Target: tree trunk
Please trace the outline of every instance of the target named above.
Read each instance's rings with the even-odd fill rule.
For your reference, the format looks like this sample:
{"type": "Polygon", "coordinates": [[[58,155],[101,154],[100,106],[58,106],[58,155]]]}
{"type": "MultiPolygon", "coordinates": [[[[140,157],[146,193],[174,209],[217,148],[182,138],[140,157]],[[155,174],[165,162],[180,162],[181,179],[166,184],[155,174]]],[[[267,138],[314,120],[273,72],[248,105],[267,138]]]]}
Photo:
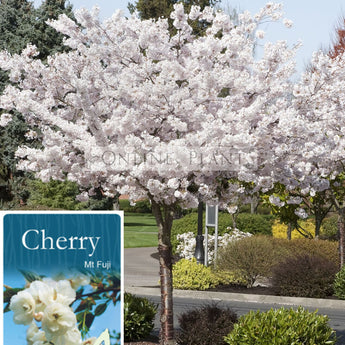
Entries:
{"type": "Polygon", "coordinates": [[[315,214],[315,239],[319,239],[320,231],[323,218],[321,215],[315,214]]]}
{"type": "Polygon", "coordinates": [[[255,196],[254,195],[251,199],[250,203],[251,209],[251,214],[257,214],[257,211],[259,203],[258,198],[255,196]]]}
{"type": "Polygon", "coordinates": [[[172,260],[171,232],[174,210],[173,206],[161,205],[152,200],[152,210],[156,220],[158,228],[158,246],[160,269],[161,304],[161,309],[160,322],[161,326],[160,333],[160,345],[170,345],[175,344],[174,339],[173,310],[173,300],[172,291],[173,293],[172,260]]]}
{"type": "Polygon", "coordinates": [[[113,210],[120,210],[120,205],[119,200],[120,194],[118,193],[114,196],[113,201],[113,210]]]}
{"type": "Polygon", "coordinates": [[[237,221],[237,215],[236,213],[232,213],[231,215],[233,224],[231,225],[233,225],[233,229],[237,229],[237,224],[236,219],[237,221]]]}
{"type": "Polygon", "coordinates": [[[339,243],[340,267],[341,267],[344,265],[345,261],[345,207],[344,209],[343,207],[338,209],[338,223],[339,243]]]}
{"type": "Polygon", "coordinates": [[[291,223],[288,223],[287,234],[287,239],[290,240],[292,239],[292,233],[293,227],[291,223]]]}

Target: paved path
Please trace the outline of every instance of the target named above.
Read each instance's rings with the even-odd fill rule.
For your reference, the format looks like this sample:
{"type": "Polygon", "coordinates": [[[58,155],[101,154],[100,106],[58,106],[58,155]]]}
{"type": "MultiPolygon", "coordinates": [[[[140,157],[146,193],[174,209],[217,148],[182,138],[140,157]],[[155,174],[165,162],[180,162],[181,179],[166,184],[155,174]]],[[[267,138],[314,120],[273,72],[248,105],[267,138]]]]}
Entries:
{"type": "Polygon", "coordinates": [[[126,248],[124,251],[124,281],[125,289],[135,287],[139,288],[148,287],[159,287],[159,268],[158,253],[157,248],[126,248]]]}

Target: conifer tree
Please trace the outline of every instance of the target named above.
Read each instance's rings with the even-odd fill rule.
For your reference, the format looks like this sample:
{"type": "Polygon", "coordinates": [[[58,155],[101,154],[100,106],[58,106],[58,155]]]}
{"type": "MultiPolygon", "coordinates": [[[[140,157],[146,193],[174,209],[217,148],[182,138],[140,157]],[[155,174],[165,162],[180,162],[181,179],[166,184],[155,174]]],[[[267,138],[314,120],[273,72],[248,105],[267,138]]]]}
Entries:
{"type": "Polygon", "coordinates": [[[51,55],[57,52],[63,52],[69,50],[63,43],[63,34],[57,34],[55,30],[46,24],[46,21],[50,19],[58,19],[59,15],[64,14],[73,19],[74,17],[73,12],[73,8],[71,4],[65,0],[45,0],[40,7],[36,10],[37,16],[37,20],[35,23],[35,30],[37,33],[36,38],[33,42],[38,48],[40,53],[39,58],[44,59],[49,55],[51,55]]]}
{"type": "MultiPolygon", "coordinates": [[[[129,3],[128,6],[130,13],[137,11],[139,15],[142,20],[163,18],[170,18],[170,14],[173,10],[173,6],[178,3],[182,3],[187,14],[189,13],[193,5],[200,6],[201,10],[208,6],[213,7],[221,0],[157,0],[138,0],[134,3],[129,3]]],[[[202,21],[194,21],[190,20],[189,23],[193,29],[193,32],[198,35],[203,35],[204,31],[207,26],[206,22],[202,21]]],[[[169,19],[170,31],[174,34],[176,33],[171,20],[169,19]]]]}
{"type": "Polygon", "coordinates": [[[182,2],[184,6],[186,12],[190,12],[191,6],[196,5],[203,9],[208,6],[214,6],[220,0],[185,0],[181,1],[171,0],[138,0],[135,4],[131,3],[128,6],[130,12],[138,11],[140,16],[142,20],[154,18],[157,19],[161,17],[168,18],[173,9],[173,5],[177,3],[182,2]]]}
{"type": "MultiPolygon", "coordinates": [[[[63,35],[58,33],[46,24],[47,19],[57,19],[60,14],[65,13],[68,17],[73,18],[72,6],[65,0],[45,0],[39,8],[35,9],[32,1],[24,0],[0,0],[0,50],[6,50],[12,54],[20,54],[27,44],[31,43],[37,46],[40,53],[38,58],[45,60],[47,56],[55,53],[66,51],[67,47],[62,44],[63,40],[63,35]]],[[[30,129],[18,112],[12,112],[13,120],[6,129],[0,126],[0,208],[10,208],[18,204],[18,202],[25,202],[29,194],[28,187],[26,181],[28,175],[16,170],[16,163],[15,152],[19,146],[23,144],[32,145],[38,145],[39,141],[35,138],[31,138],[27,134],[30,129]]],[[[0,69],[0,95],[9,83],[8,73],[0,69]]],[[[0,108],[0,115],[4,112],[0,108]]]]}

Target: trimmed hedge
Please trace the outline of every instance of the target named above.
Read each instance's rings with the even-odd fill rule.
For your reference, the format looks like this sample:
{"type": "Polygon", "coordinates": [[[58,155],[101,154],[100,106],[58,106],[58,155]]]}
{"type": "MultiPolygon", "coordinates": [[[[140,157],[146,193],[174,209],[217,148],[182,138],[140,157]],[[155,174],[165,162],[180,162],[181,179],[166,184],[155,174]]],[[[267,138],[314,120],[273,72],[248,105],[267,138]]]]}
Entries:
{"type": "MultiPolygon", "coordinates": [[[[272,235],[272,225],[274,217],[269,215],[250,214],[244,213],[240,213],[237,217],[237,227],[240,231],[247,232],[254,234],[259,234],[272,235]]],[[[174,220],[172,228],[171,239],[174,253],[178,244],[177,235],[188,232],[193,232],[196,236],[197,232],[197,218],[198,216],[196,212],[191,212],[193,213],[188,214],[182,218],[174,220]]],[[[231,216],[229,213],[220,212],[218,216],[218,232],[220,236],[227,232],[227,228],[232,226],[233,224],[231,216]]],[[[210,234],[213,234],[213,228],[210,228],[210,234]]],[[[203,223],[205,225],[205,219],[203,223]]]]}
{"type": "Polygon", "coordinates": [[[338,218],[337,214],[332,216],[324,219],[320,230],[320,239],[323,239],[333,241],[338,241],[338,228],[337,226],[338,218]]]}
{"type": "Polygon", "coordinates": [[[226,285],[230,284],[237,285],[245,285],[246,281],[242,274],[238,270],[230,271],[212,270],[212,268],[197,263],[196,259],[192,258],[191,260],[186,259],[182,259],[173,265],[173,285],[174,289],[191,290],[206,290],[214,288],[220,285],[226,285]]]}
{"type": "Polygon", "coordinates": [[[138,213],[152,213],[152,208],[150,203],[149,200],[141,200],[136,202],[133,206],[131,205],[129,200],[125,199],[121,199],[120,201],[119,199],[119,204],[120,210],[125,211],[123,212],[138,213]]]}

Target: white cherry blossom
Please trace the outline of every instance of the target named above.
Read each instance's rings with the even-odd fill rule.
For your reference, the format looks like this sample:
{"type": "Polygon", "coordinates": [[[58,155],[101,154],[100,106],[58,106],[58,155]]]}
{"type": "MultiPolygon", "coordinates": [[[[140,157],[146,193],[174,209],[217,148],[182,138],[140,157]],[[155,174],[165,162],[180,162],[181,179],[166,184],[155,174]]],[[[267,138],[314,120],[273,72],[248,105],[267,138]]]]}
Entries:
{"type": "Polygon", "coordinates": [[[47,340],[52,342],[59,337],[65,336],[67,332],[75,328],[76,322],[76,317],[72,309],[67,306],[57,302],[54,302],[46,307],[42,321],[42,329],[45,333],[47,340]]]}
{"type": "Polygon", "coordinates": [[[27,325],[31,324],[33,320],[35,311],[35,301],[31,294],[24,290],[25,291],[20,291],[15,295],[11,298],[10,305],[10,310],[14,312],[13,319],[16,324],[20,324],[27,325]]]}
{"type": "Polygon", "coordinates": [[[36,323],[33,322],[27,330],[26,336],[27,344],[29,345],[33,345],[41,342],[42,344],[47,341],[45,337],[45,333],[41,330],[40,330],[36,324],[36,323]]]}
{"type": "MultiPolygon", "coordinates": [[[[298,47],[290,47],[283,41],[265,44],[263,56],[258,58],[252,54],[256,43],[255,34],[261,21],[282,19],[282,5],[269,3],[254,16],[245,11],[234,26],[228,15],[206,7],[202,12],[195,6],[190,14],[185,14],[182,4],[176,4],[171,15],[177,33],[171,36],[167,19],[141,21],[136,15],[126,18],[119,12],[101,23],[96,11],[79,10],[76,14],[78,25],[64,15],[49,24],[69,37],[64,42],[73,50],[49,57],[45,63],[35,58],[36,50],[31,45],[20,55],[11,56],[6,52],[0,53],[0,68],[10,71],[10,80],[15,83],[7,87],[0,99],[0,107],[9,112],[15,109],[23,114],[27,122],[38,127],[43,139],[42,148],[35,149],[22,146],[17,152],[20,169],[32,171],[43,181],[68,179],[77,182],[83,190],[80,199],[85,201],[93,188],[101,188],[106,196],[114,196],[117,192],[130,195],[132,201],[145,197],[150,199],[159,229],[159,251],[161,255],[170,248],[170,233],[174,208],[179,204],[185,207],[195,207],[201,199],[229,203],[239,191],[227,181],[239,180],[253,184],[253,192],[271,189],[278,178],[291,185],[296,179],[291,177],[294,173],[315,172],[314,165],[292,164],[287,158],[286,147],[291,148],[286,135],[300,133],[303,121],[294,118],[297,109],[290,103],[293,92],[307,95],[308,89],[302,85],[294,90],[290,77],[295,73],[294,55],[298,47]],[[205,36],[195,36],[187,20],[197,17],[209,23],[205,36]],[[284,120],[289,125],[287,129],[283,127],[284,120]]],[[[160,260],[165,272],[170,276],[170,264],[160,260]]],[[[316,152],[316,147],[305,148],[305,153],[316,152]]],[[[322,145],[320,155],[326,151],[327,145],[322,145]]],[[[306,189],[310,181],[303,181],[306,189]]],[[[300,145],[296,142],[295,152],[300,145]]]]}
{"type": "Polygon", "coordinates": [[[35,302],[35,311],[36,313],[41,312],[43,312],[48,305],[54,301],[55,293],[53,288],[47,284],[41,281],[37,280],[31,283],[29,287],[25,291],[31,295],[34,298],[35,302]]]}

